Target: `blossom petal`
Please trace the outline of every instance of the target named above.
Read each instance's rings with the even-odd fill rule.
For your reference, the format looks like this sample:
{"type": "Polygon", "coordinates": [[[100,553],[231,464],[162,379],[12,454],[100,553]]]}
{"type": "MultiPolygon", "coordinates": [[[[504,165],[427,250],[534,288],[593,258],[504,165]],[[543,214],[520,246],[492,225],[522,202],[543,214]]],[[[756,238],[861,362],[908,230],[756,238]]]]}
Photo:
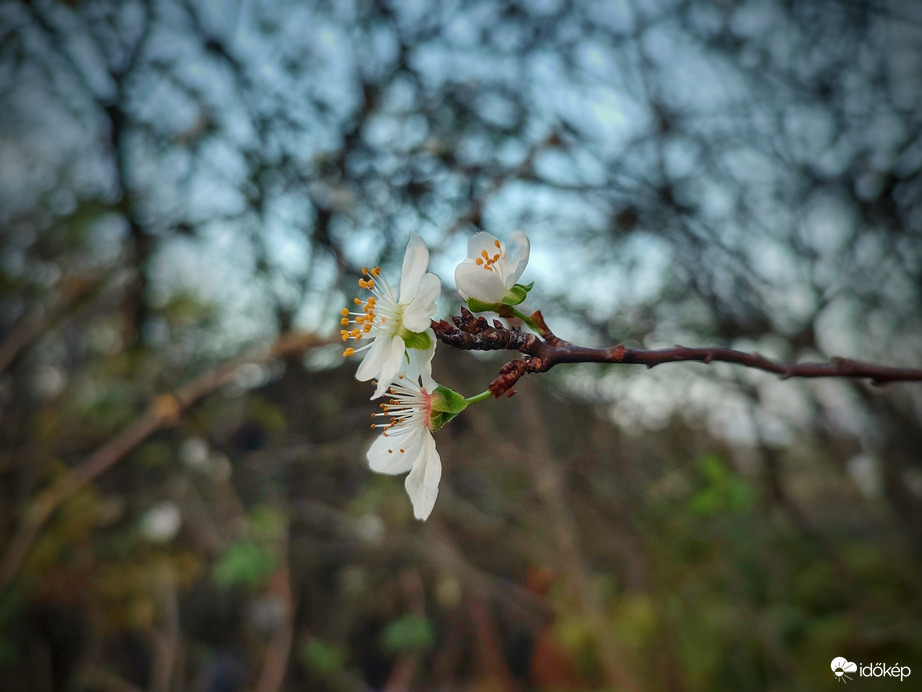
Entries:
{"type": "Polygon", "coordinates": [[[407,349],[407,353],[409,360],[406,371],[406,376],[415,382],[417,378],[422,380],[423,388],[429,393],[433,392],[438,385],[433,379],[431,374],[432,370],[432,362],[437,342],[434,331],[430,328],[425,331],[430,338],[430,345],[428,349],[407,349]]]}
{"type": "Polygon", "coordinates": [[[402,369],[405,368],[406,360],[406,353],[405,344],[399,336],[387,337],[386,344],[386,349],[381,359],[380,368],[376,390],[371,399],[377,398],[383,395],[402,369]]]}
{"type": "Polygon", "coordinates": [[[455,272],[455,280],[458,291],[462,298],[466,300],[472,297],[487,303],[499,303],[505,295],[506,288],[502,280],[496,272],[488,270],[476,264],[474,260],[468,258],[457,266],[455,272]]]}
{"type": "Polygon", "coordinates": [[[427,519],[433,509],[438,493],[438,487],[441,476],[441,465],[440,458],[435,446],[435,442],[430,432],[426,430],[421,433],[421,445],[418,456],[413,463],[412,469],[406,479],[405,486],[412,503],[415,517],[421,520],[427,519]]]}
{"type": "Polygon", "coordinates": [[[468,239],[468,256],[471,260],[482,256],[482,252],[486,251],[489,257],[492,257],[501,250],[496,246],[498,239],[486,232],[479,232],[468,239]]]}
{"type": "Polygon", "coordinates": [[[506,278],[507,288],[511,288],[518,280],[524,271],[528,262],[530,253],[530,242],[526,234],[521,231],[515,231],[511,237],[517,248],[512,252],[509,263],[511,271],[506,278]]]}
{"type": "Polygon", "coordinates": [[[382,360],[387,350],[387,338],[383,337],[379,337],[374,339],[357,370],[355,376],[358,381],[366,381],[380,377],[381,366],[382,360]]]}
{"type": "Polygon", "coordinates": [[[407,247],[402,268],[398,302],[405,304],[410,303],[417,291],[420,281],[427,269],[429,260],[428,248],[422,238],[417,233],[411,233],[407,247]]]}
{"type": "Polygon", "coordinates": [[[421,332],[430,327],[432,315],[436,312],[435,302],[441,293],[441,282],[438,276],[432,273],[425,273],[419,281],[416,294],[406,307],[403,314],[403,325],[409,330],[415,332],[421,332]]]}
{"type": "Polygon", "coordinates": [[[414,460],[419,454],[421,448],[422,434],[406,436],[402,439],[394,439],[390,436],[386,437],[382,434],[377,437],[366,454],[370,469],[376,472],[391,475],[401,474],[411,470],[414,460]]]}

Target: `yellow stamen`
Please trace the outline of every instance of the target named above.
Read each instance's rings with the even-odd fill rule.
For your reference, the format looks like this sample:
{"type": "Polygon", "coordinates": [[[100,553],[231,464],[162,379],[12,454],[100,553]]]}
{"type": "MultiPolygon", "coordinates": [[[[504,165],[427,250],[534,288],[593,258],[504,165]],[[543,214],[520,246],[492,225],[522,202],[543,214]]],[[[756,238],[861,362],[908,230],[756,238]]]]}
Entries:
{"type": "Polygon", "coordinates": [[[354,348],[349,347],[351,348],[346,348],[343,353],[343,356],[346,357],[351,356],[355,354],[355,352],[354,348]]]}
{"type": "Polygon", "coordinates": [[[349,320],[347,317],[343,317],[341,320],[341,325],[343,325],[344,326],[349,324],[349,320]]]}
{"type": "Polygon", "coordinates": [[[349,314],[349,310],[347,308],[343,308],[341,311],[341,315],[346,318],[349,314]]]}
{"type": "Polygon", "coordinates": [[[496,240],[494,242],[495,247],[496,247],[501,250],[501,246],[500,241],[496,240]]]}

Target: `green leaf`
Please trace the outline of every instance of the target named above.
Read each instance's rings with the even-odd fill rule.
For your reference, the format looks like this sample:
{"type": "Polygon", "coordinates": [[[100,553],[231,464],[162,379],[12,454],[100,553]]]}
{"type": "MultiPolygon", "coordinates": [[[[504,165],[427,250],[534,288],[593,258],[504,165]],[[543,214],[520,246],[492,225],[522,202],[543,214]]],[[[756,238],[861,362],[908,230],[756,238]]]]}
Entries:
{"type": "Polygon", "coordinates": [[[527,296],[528,292],[533,288],[534,282],[532,282],[528,285],[516,284],[508,290],[502,301],[505,305],[517,305],[523,302],[527,296]]]}
{"type": "Polygon", "coordinates": [[[383,633],[382,642],[385,650],[389,653],[396,653],[406,650],[424,651],[434,643],[434,631],[428,620],[423,617],[412,615],[408,615],[390,623],[383,633]]]}
{"type": "Polygon", "coordinates": [[[730,515],[746,514],[751,509],[753,502],[753,493],[747,482],[732,472],[725,462],[715,455],[707,454],[698,461],[699,473],[703,481],[701,486],[689,500],[688,507],[692,513],[705,517],[711,517],[723,514],[730,515]]]}
{"type": "Polygon", "coordinates": [[[407,348],[426,350],[431,346],[431,338],[427,332],[412,332],[405,330],[399,334],[405,343],[407,348]]]}
{"type": "Polygon", "coordinates": [[[231,586],[237,584],[243,584],[254,588],[262,586],[267,578],[276,568],[278,559],[276,555],[259,542],[247,539],[233,543],[226,550],[214,568],[213,579],[220,586],[231,586]]]}
{"type": "Polygon", "coordinates": [[[467,305],[470,310],[475,313],[484,312],[498,312],[501,304],[499,303],[489,303],[481,301],[475,298],[469,298],[467,301],[467,305]]]}
{"type": "Polygon", "coordinates": [[[344,665],[344,656],[341,650],[315,637],[311,637],[300,649],[300,657],[309,666],[321,675],[328,676],[341,670],[344,665]]]}

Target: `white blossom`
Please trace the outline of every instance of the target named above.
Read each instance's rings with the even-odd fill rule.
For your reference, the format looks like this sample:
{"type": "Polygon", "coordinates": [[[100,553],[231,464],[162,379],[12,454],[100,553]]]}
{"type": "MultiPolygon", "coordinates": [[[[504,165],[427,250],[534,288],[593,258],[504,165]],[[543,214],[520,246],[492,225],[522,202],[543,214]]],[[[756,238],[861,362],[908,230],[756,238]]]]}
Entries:
{"type": "Polygon", "coordinates": [[[464,300],[475,299],[484,303],[500,303],[522,275],[529,258],[530,244],[525,232],[517,231],[510,236],[516,248],[509,254],[505,244],[488,233],[480,232],[469,239],[469,256],[455,269],[455,279],[458,292],[464,300]]]}
{"type": "Polygon", "coordinates": [[[366,300],[353,299],[358,311],[342,310],[342,325],[352,329],[342,329],[341,334],[344,341],[351,340],[362,342],[361,346],[346,348],[344,356],[364,353],[364,358],[357,371],[356,378],[361,381],[378,380],[373,399],[381,396],[400,371],[405,371],[408,375],[421,377],[424,384],[434,389],[431,373],[431,363],[436,341],[430,325],[436,310],[435,302],[440,293],[441,285],[438,275],[427,272],[429,252],[422,238],[415,233],[410,235],[403,264],[398,293],[393,290],[382,274],[380,267],[362,270],[365,278],[359,279],[360,287],[372,293],[366,300]]]}
{"type": "Polygon", "coordinates": [[[372,415],[391,418],[389,422],[372,426],[383,429],[381,434],[372,444],[366,455],[370,468],[376,472],[393,475],[409,472],[405,484],[416,518],[424,521],[430,514],[436,500],[441,473],[441,463],[432,433],[433,421],[433,389],[419,384],[413,377],[401,376],[387,390],[391,396],[388,403],[381,404],[382,412],[372,415]]]}

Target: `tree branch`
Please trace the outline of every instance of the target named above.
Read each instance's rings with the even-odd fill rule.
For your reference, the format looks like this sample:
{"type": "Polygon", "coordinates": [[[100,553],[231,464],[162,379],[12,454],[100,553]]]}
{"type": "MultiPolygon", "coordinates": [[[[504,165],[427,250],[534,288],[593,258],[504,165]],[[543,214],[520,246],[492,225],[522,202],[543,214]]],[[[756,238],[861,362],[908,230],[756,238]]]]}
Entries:
{"type": "Polygon", "coordinates": [[[460,316],[452,316],[453,325],[445,321],[433,322],[432,326],[438,339],[448,345],[465,350],[517,350],[526,356],[506,363],[489,388],[496,398],[507,392],[511,397],[515,383],[525,374],[545,372],[560,363],[608,363],[644,365],[648,368],[671,362],[695,361],[704,363],[725,362],[775,373],[783,379],[794,377],[814,378],[823,377],[838,377],[869,380],[875,387],[898,381],[922,381],[922,369],[892,367],[835,357],[824,363],[805,363],[789,364],[773,361],[757,353],[749,353],[727,348],[689,348],[677,344],[674,348],[650,350],[630,349],[621,344],[606,348],[591,348],[579,346],[557,337],[547,325],[539,310],[530,316],[539,328],[539,336],[514,327],[507,327],[497,320],[490,324],[482,317],[475,317],[463,306],[460,316]]]}

